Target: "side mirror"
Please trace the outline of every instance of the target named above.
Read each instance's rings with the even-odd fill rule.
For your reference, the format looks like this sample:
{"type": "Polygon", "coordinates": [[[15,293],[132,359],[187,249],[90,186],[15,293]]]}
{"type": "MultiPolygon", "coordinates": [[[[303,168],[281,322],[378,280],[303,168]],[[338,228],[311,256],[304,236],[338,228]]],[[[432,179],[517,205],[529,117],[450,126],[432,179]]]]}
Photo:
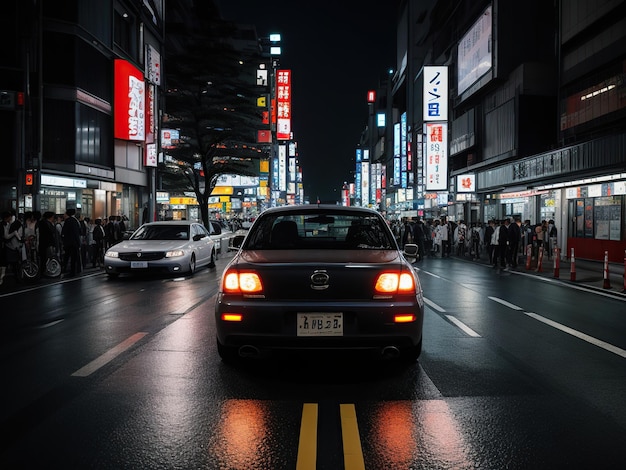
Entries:
{"type": "Polygon", "coordinates": [[[414,244],[409,243],[405,244],[403,252],[404,256],[410,259],[417,259],[419,256],[419,249],[417,244],[414,244]]]}
{"type": "Polygon", "coordinates": [[[230,239],[229,248],[231,250],[237,250],[242,246],[245,235],[236,235],[230,239]]]}
{"type": "Polygon", "coordinates": [[[223,232],[222,231],[221,227],[218,222],[211,222],[211,223],[213,230],[213,235],[219,235],[223,232]]]}
{"type": "Polygon", "coordinates": [[[203,234],[197,234],[193,236],[193,240],[196,241],[198,241],[205,237],[205,235],[203,234]]]}

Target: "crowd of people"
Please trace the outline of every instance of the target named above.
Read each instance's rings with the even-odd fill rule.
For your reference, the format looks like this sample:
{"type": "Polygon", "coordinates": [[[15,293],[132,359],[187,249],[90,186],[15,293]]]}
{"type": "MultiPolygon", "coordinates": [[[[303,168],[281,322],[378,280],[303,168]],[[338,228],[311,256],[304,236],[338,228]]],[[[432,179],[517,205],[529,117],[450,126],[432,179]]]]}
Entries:
{"type": "Polygon", "coordinates": [[[521,221],[519,217],[507,217],[500,220],[491,220],[486,224],[479,222],[472,223],[468,226],[464,220],[452,221],[445,217],[427,220],[418,217],[391,221],[390,225],[401,248],[407,243],[416,243],[419,248],[419,262],[427,256],[446,258],[453,254],[474,259],[486,258],[493,267],[504,269],[514,269],[518,267],[520,256],[526,256],[527,247],[531,247],[533,257],[537,257],[541,249],[549,260],[557,244],[557,230],[553,220],[544,220],[537,224],[531,224],[530,220],[521,221]]]}
{"type": "Polygon", "coordinates": [[[102,267],[104,254],[109,247],[121,241],[126,230],[127,217],[121,216],[111,216],[107,219],[84,217],[76,212],[74,208],[68,208],[64,214],[56,214],[50,211],[43,212],[33,211],[17,214],[14,210],[2,211],[2,233],[0,251],[0,285],[4,283],[5,276],[10,272],[18,283],[26,279],[37,279],[43,276],[55,277],[63,273],[67,276],[75,276],[90,265],[94,268],[102,267]],[[61,268],[58,272],[46,270],[52,258],[60,263],[61,268]],[[30,270],[24,269],[27,263],[30,270]]]}

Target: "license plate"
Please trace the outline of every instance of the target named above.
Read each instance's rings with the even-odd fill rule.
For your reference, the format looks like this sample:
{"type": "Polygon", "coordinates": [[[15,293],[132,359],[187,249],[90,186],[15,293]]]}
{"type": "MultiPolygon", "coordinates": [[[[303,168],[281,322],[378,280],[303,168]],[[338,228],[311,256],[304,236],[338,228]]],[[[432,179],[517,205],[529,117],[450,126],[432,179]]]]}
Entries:
{"type": "Polygon", "coordinates": [[[146,261],[131,261],[131,268],[147,268],[148,266],[148,262],[146,261]]]}
{"type": "Polygon", "coordinates": [[[343,313],[297,313],[297,336],[343,336],[343,313]]]}

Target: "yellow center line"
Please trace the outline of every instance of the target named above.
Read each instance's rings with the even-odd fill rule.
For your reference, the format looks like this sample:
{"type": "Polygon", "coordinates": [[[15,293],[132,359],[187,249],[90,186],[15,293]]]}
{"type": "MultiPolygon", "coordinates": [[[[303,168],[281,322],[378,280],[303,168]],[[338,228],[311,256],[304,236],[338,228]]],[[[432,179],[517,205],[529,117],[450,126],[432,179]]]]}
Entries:
{"type": "Polygon", "coordinates": [[[316,470],[317,437],[318,404],[314,403],[305,403],[303,407],[299,441],[296,470],[316,470]]]}
{"type": "Polygon", "coordinates": [[[365,468],[358,427],[355,408],[354,404],[340,404],[341,423],[344,457],[344,466],[345,470],[364,470],[365,468]]]}

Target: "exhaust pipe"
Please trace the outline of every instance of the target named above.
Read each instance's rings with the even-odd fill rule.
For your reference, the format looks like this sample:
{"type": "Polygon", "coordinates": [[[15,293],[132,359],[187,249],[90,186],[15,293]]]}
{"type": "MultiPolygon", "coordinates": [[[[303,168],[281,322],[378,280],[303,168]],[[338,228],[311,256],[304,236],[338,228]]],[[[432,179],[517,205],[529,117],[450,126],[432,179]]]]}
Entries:
{"type": "Polygon", "coordinates": [[[400,355],[400,351],[397,347],[393,346],[387,346],[383,348],[381,353],[384,359],[394,359],[399,357],[400,355]]]}
{"type": "Polygon", "coordinates": [[[240,357],[257,357],[261,354],[258,348],[252,345],[244,345],[239,348],[238,352],[240,357]]]}

